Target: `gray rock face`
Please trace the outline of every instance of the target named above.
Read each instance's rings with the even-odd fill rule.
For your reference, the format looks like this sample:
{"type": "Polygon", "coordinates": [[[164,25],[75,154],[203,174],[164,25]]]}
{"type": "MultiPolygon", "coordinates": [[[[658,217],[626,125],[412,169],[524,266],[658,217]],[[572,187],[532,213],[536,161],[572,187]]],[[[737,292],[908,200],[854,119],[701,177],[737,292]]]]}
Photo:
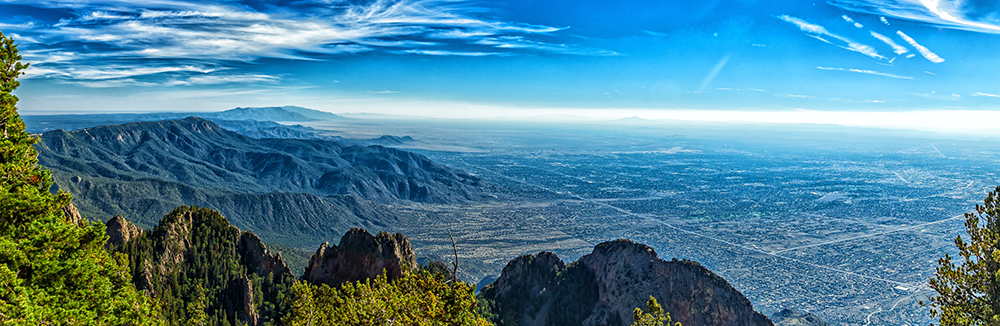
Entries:
{"type": "Polygon", "coordinates": [[[74,225],[81,225],[85,223],[83,218],[79,212],[77,208],[73,203],[69,203],[68,205],[63,207],[63,211],[64,217],[74,225]]]}
{"type": "Polygon", "coordinates": [[[381,232],[374,237],[365,229],[353,228],[342,237],[339,245],[330,246],[326,241],[317,250],[310,260],[302,279],[314,284],[327,284],[333,286],[338,286],[345,282],[354,282],[376,277],[384,270],[390,280],[400,277],[403,273],[417,270],[416,259],[409,241],[406,237],[399,233],[392,235],[386,232],[381,232]]]}
{"type": "Polygon", "coordinates": [[[793,309],[787,308],[771,316],[771,320],[773,320],[776,326],[829,326],[829,324],[814,314],[804,313],[799,312],[793,309]]]}
{"type": "Polygon", "coordinates": [[[243,260],[243,264],[249,268],[256,268],[256,270],[251,270],[248,272],[255,272],[260,275],[266,275],[270,273],[277,275],[284,273],[292,274],[291,270],[281,257],[280,253],[273,254],[266,249],[266,247],[257,235],[248,231],[244,231],[240,236],[240,240],[237,250],[240,254],[243,260]]]}
{"type": "Polygon", "coordinates": [[[235,315],[238,321],[242,321],[248,326],[257,326],[259,323],[259,316],[254,306],[254,294],[252,282],[250,280],[247,276],[243,276],[240,278],[234,279],[230,284],[230,288],[235,290],[237,294],[233,299],[234,303],[235,315]]]}
{"type": "Polygon", "coordinates": [[[142,232],[142,230],[132,223],[128,221],[120,215],[116,215],[106,223],[106,233],[109,237],[109,239],[105,246],[107,248],[112,248],[119,247],[134,238],[139,236],[142,232]]]}
{"type": "Polygon", "coordinates": [[[598,244],[593,252],[572,263],[564,265],[553,253],[542,252],[537,256],[526,255],[511,261],[497,280],[483,289],[480,295],[495,305],[500,325],[631,325],[633,309],[644,306],[649,296],[654,296],[675,321],[687,326],[711,325],[716,326],[769,326],[774,325],[767,317],[753,310],[752,303],[723,279],[695,262],[687,261],[663,261],[650,247],[627,240],[617,240],[598,244]]]}

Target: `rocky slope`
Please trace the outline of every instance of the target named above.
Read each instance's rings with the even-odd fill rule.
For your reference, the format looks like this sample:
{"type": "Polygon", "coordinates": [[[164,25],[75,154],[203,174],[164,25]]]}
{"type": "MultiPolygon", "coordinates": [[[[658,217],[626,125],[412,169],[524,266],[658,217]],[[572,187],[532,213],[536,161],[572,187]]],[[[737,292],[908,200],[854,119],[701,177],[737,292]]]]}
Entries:
{"type": "Polygon", "coordinates": [[[119,247],[137,237],[142,233],[142,230],[132,223],[120,215],[116,215],[106,223],[106,234],[109,238],[106,247],[110,249],[119,247]]]}
{"type": "Polygon", "coordinates": [[[384,271],[390,280],[400,277],[404,273],[418,270],[415,255],[408,239],[400,233],[392,235],[386,232],[381,232],[374,236],[364,229],[353,228],[342,237],[339,244],[331,246],[326,241],[320,246],[310,260],[302,279],[314,284],[326,284],[336,287],[345,282],[354,282],[375,277],[384,271]]]}
{"type": "Polygon", "coordinates": [[[149,232],[139,232],[136,227],[120,216],[111,219],[107,224],[110,248],[129,255],[133,283],[149,295],[159,299],[162,318],[169,325],[187,324],[189,305],[201,295],[205,295],[205,312],[209,319],[208,324],[227,323],[231,325],[265,325],[281,319],[288,311],[292,294],[290,288],[295,278],[280,256],[268,250],[255,234],[234,228],[220,213],[209,209],[185,206],[179,207],[163,218],[158,226],[149,232]]]}
{"type": "MultiPolygon", "coordinates": [[[[139,290],[159,299],[161,315],[167,325],[188,325],[191,307],[200,296],[204,296],[206,325],[280,325],[279,321],[290,312],[291,300],[295,299],[290,287],[296,280],[281,254],[269,249],[256,234],[233,227],[222,214],[211,209],[183,206],[166,215],[154,229],[144,232],[121,216],[117,216],[107,222],[108,249],[129,254],[133,282],[139,290]]],[[[376,277],[385,269],[391,280],[418,268],[410,241],[401,234],[380,233],[374,236],[364,229],[353,228],[342,237],[339,245],[331,246],[324,242],[312,258],[302,279],[313,283],[337,286],[344,282],[354,282],[376,277]]]]}
{"type": "Polygon", "coordinates": [[[218,210],[237,228],[256,231],[265,242],[282,244],[300,248],[311,248],[333,236],[341,235],[352,227],[383,228],[396,222],[399,217],[397,213],[381,205],[351,195],[321,196],[308,194],[282,193],[253,194],[203,189],[176,182],[153,179],[126,181],[107,178],[67,177],[57,171],[56,180],[68,180],[60,183],[60,187],[74,194],[74,201],[83,215],[96,219],[102,216],[125,215],[139,227],[149,229],[156,225],[161,217],[171,212],[174,207],[186,205],[208,207],[218,210]]]}
{"type": "Polygon", "coordinates": [[[829,326],[829,324],[814,314],[804,313],[799,312],[793,309],[786,308],[770,317],[776,326],[829,326]]]}
{"type": "Polygon", "coordinates": [[[643,307],[649,295],[655,296],[672,318],[686,326],[711,325],[715,326],[732,325],[774,325],[767,317],[753,310],[752,303],[723,279],[695,262],[679,260],[667,261],[660,259],[652,248],[626,240],[617,240],[598,244],[591,253],[570,264],[564,264],[555,254],[543,252],[536,256],[528,255],[511,261],[497,280],[482,289],[480,296],[487,301],[496,315],[498,325],[628,325],[632,323],[632,311],[637,307],[643,307]]]}

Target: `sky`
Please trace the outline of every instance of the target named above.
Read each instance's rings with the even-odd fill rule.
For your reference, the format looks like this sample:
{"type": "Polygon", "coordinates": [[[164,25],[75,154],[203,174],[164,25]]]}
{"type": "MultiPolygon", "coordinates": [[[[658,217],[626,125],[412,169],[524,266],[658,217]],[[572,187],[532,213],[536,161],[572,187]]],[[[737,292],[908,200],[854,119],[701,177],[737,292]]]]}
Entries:
{"type": "Polygon", "coordinates": [[[949,0],[831,0],[826,2],[742,0],[665,1],[527,0],[493,1],[457,0],[391,0],[359,1],[317,0],[225,0],[203,1],[173,0],[0,0],[0,31],[16,39],[24,61],[31,63],[18,92],[22,114],[179,111],[217,111],[240,106],[298,105],[338,113],[359,112],[465,118],[556,116],[611,118],[634,116],[655,119],[817,122],[880,126],[903,125],[992,130],[984,118],[1000,116],[1000,2],[949,0]]]}

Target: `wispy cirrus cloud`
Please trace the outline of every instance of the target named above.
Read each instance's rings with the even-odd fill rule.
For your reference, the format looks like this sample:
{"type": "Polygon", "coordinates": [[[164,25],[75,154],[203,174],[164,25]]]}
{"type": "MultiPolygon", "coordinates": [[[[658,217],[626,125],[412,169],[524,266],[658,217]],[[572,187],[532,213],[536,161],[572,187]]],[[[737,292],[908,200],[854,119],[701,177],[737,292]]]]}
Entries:
{"type": "Polygon", "coordinates": [[[831,33],[824,27],[820,25],[810,23],[802,19],[787,15],[782,15],[777,18],[795,25],[804,32],[808,33],[813,37],[825,42],[836,45],[845,49],[863,54],[870,57],[878,59],[887,59],[886,57],[879,54],[876,49],[868,45],[857,42],[846,37],[831,33]],[[826,39],[825,37],[833,38],[845,44],[839,45],[826,39]]]}
{"type": "Polygon", "coordinates": [[[497,36],[493,37],[487,37],[475,42],[474,44],[490,46],[498,49],[527,49],[536,50],[544,52],[573,55],[618,56],[618,52],[607,50],[579,47],[567,44],[558,44],[541,42],[529,39],[523,36],[497,36]]]}
{"type": "Polygon", "coordinates": [[[945,61],[945,60],[927,48],[918,43],[911,37],[901,31],[897,31],[897,34],[915,48],[916,48],[919,53],[928,60],[934,63],[940,63],[945,61]]]}
{"type": "Polygon", "coordinates": [[[870,70],[859,69],[851,68],[839,68],[818,66],[817,69],[823,70],[834,71],[843,71],[859,73],[880,76],[893,78],[900,79],[905,79],[910,80],[914,79],[913,77],[896,75],[887,73],[870,70]]]}
{"type": "MultiPolygon", "coordinates": [[[[932,24],[945,27],[987,33],[1000,34],[1000,22],[995,19],[995,13],[983,12],[977,12],[985,9],[978,9],[974,2],[963,0],[829,0],[830,4],[851,11],[880,15],[932,24]],[[990,14],[994,14],[992,20],[990,14]]],[[[888,25],[888,20],[881,20],[888,25]]]]}
{"type": "Polygon", "coordinates": [[[476,52],[458,51],[436,50],[427,50],[411,49],[409,50],[393,51],[393,53],[406,54],[430,55],[433,56],[470,56],[474,57],[485,56],[493,56],[510,55],[506,53],[496,52],[476,52]]]}
{"type": "Polygon", "coordinates": [[[890,38],[874,31],[870,31],[870,34],[877,39],[881,41],[890,46],[897,55],[901,55],[908,52],[908,49],[896,43],[890,38]]]}
{"type": "Polygon", "coordinates": [[[864,26],[858,22],[846,15],[842,15],[842,18],[847,22],[852,24],[857,28],[863,28],[864,26]]]}
{"type": "Polygon", "coordinates": [[[1000,98],[1000,94],[996,94],[979,92],[976,92],[969,95],[979,97],[985,97],[1000,98]]]}
{"type": "Polygon", "coordinates": [[[607,55],[607,51],[547,43],[539,40],[539,36],[561,31],[566,28],[509,22],[480,16],[481,10],[462,0],[401,0],[345,1],[310,0],[252,5],[232,0],[199,1],[191,0],[90,1],[76,0],[10,0],[3,3],[34,7],[39,12],[73,13],[56,21],[7,22],[0,14],[0,27],[9,34],[15,33],[19,42],[31,45],[31,51],[25,51],[26,59],[33,62],[29,77],[53,78],[83,84],[91,81],[100,87],[107,87],[109,79],[122,79],[121,84],[139,85],[180,83],[273,82],[279,77],[251,78],[232,69],[212,69],[232,63],[249,63],[263,57],[296,60],[326,60],[335,55],[374,51],[407,55],[442,55],[469,56],[553,53],[572,55],[607,55]],[[155,81],[144,80],[164,76],[171,77],[155,81]]]}

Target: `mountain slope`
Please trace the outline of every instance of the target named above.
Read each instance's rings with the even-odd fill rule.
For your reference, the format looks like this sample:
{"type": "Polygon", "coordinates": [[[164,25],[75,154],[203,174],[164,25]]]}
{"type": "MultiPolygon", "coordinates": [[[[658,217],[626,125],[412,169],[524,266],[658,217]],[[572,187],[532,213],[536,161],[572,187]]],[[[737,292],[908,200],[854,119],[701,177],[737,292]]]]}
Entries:
{"type": "Polygon", "coordinates": [[[210,207],[219,211],[235,226],[245,230],[254,230],[266,241],[301,248],[310,248],[336,234],[343,233],[353,227],[383,228],[397,221],[399,217],[392,211],[380,205],[350,195],[320,196],[297,193],[277,193],[255,194],[203,189],[186,185],[182,183],[153,179],[143,179],[128,181],[100,178],[69,176],[62,172],[57,172],[54,177],[64,189],[74,194],[74,201],[82,214],[92,219],[117,215],[125,216],[141,227],[147,229],[155,225],[161,217],[172,211],[175,207],[184,205],[210,207]]]}
{"type": "Polygon", "coordinates": [[[626,240],[603,242],[596,246],[593,252],[570,264],[564,264],[555,254],[543,252],[536,256],[526,255],[511,261],[496,281],[484,287],[480,294],[498,317],[497,325],[629,325],[632,321],[632,311],[637,307],[645,307],[645,301],[652,294],[674,320],[687,326],[710,325],[723,326],[727,325],[766,326],[774,325],[767,317],[755,311],[748,299],[720,277],[695,262],[681,260],[667,261],[658,258],[652,248],[626,240]]]}
{"type": "Polygon", "coordinates": [[[335,142],[316,140],[274,139],[254,139],[226,130],[207,120],[190,117],[180,120],[133,123],[95,127],[68,132],[60,130],[44,133],[39,147],[41,163],[53,170],[79,175],[122,180],[157,179],[177,182],[200,188],[260,194],[272,192],[306,193],[321,196],[349,194],[376,201],[407,200],[434,203],[453,203],[482,199],[479,178],[433,162],[419,154],[378,146],[345,146],[335,142]]]}

